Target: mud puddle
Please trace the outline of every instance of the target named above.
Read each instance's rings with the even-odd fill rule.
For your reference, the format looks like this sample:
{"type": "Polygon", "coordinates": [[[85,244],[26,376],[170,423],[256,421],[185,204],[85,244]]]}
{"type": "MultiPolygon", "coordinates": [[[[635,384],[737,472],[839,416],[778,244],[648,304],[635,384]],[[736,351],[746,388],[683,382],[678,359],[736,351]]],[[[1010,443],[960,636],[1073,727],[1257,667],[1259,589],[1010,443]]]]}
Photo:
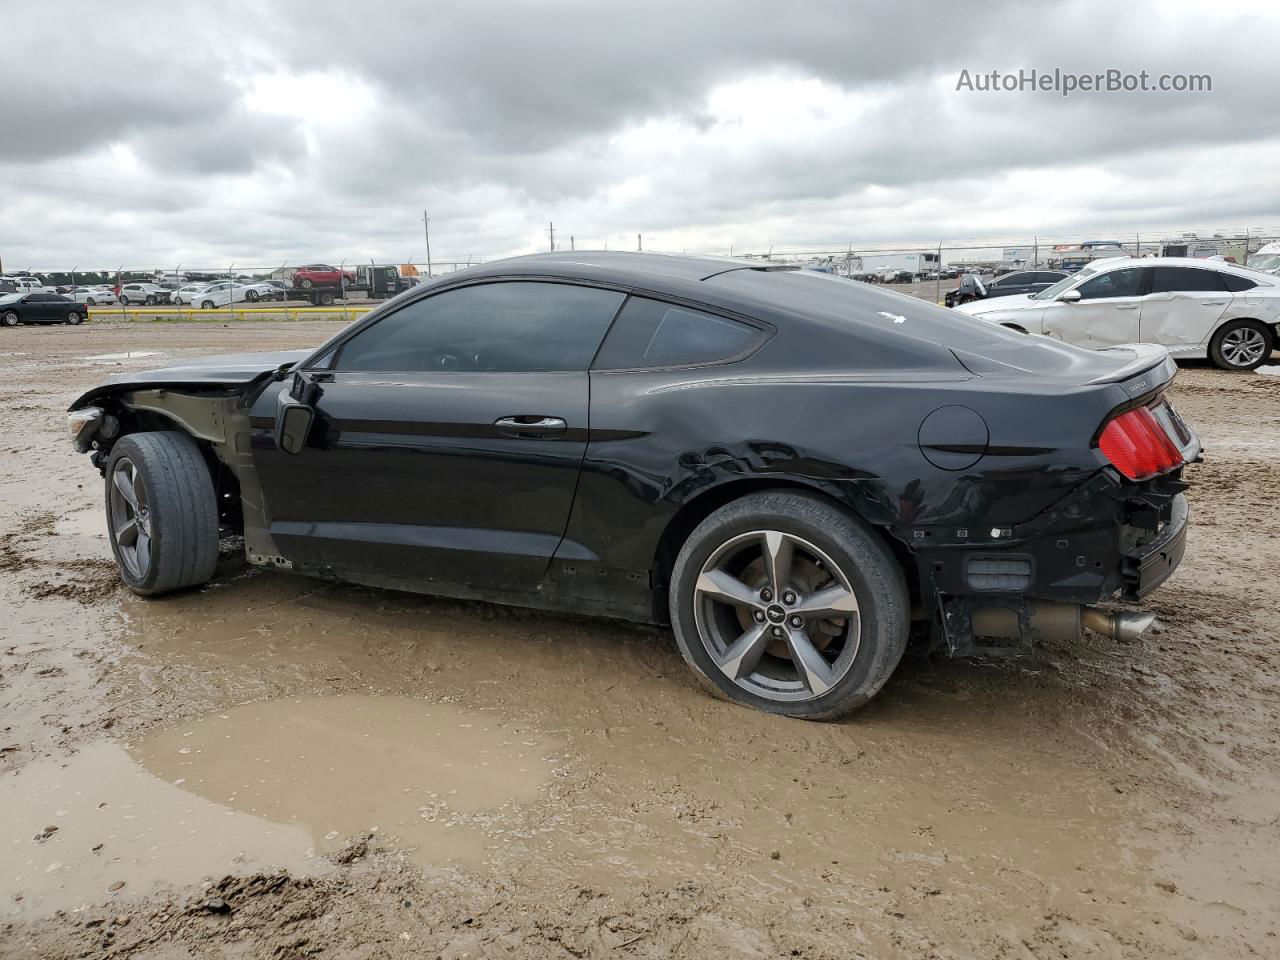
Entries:
{"type": "Polygon", "coordinates": [[[505,729],[492,719],[445,704],[405,697],[350,694],[293,698],[248,704],[171,728],[148,738],[132,752],[149,771],[213,802],[308,831],[318,852],[339,851],[350,837],[370,834],[412,851],[419,863],[439,865],[483,860],[486,848],[502,843],[507,816],[516,805],[536,800],[559,755],[552,741],[505,729]]]}
{"type": "Polygon", "coordinates": [[[106,741],[88,745],[68,760],[38,760],[0,784],[0,845],[6,869],[0,871],[0,899],[7,915],[43,915],[110,900],[125,902],[147,895],[163,884],[190,885],[229,873],[280,866],[307,876],[326,865],[312,857],[310,835],[298,826],[282,826],[199,797],[147,772],[117,743],[106,741]]]}
{"type": "Polygon", "coordinates": [[[329,869],[322,855],[338,853],[354,838],[373,836],[378,845],[406,850],[424,867],[480,863],[488,851],[521,834],[512,810],[537,799],[557,757],[557,745],[544,738],[508,731],[491,719],[450,705],[397,696],[342,695],[294,698],[246,704],[157,732],[127,749],[113,742],[93,743],[65,762],[38,761],[0,785],[0,847],[12,868],[0,874],[0,895],[12,913],[46,914],[112,898],[125,900],[153,893],[160,885],[188,885],[230,874],[284,868],[300,877],[329,869]]]}

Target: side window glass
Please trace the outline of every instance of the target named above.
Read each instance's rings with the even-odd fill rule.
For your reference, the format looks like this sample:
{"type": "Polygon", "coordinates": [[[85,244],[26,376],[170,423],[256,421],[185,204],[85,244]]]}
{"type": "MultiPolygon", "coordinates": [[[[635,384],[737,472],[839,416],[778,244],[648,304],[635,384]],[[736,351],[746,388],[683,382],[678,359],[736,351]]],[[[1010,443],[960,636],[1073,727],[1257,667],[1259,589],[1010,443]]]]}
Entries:
{"type": "Polygon", "coordinates": [[[1078,289],[1083,300],[1136,296],[1141,291],[1142,272],[1139,268],[1112,271],[1102,274],[1082,284],[1078,289]]]}
{"type": "Polygon", "coordinates": [[[1233,292],[1240,292],[1252,289],[1257,286],[1256,282],[1250,279],[1233,274],[1228,274],[1224,273],[1218,275],[1225,285],[1227,289],[1233,292]]]}
{"type": "Polygon", "coordinates": [[[759,328],[689,308],[640,297],[632,297],[627,303],[601,349],[593,369],[610,370],[679,366],[736,359],[763,341],[768,334],[759,328]]]}
{"type": "Polygon", "coordinates": [[[1172,267],[1165,266],[1154,268],[1151,293],[1188,292],[1222,292],[1224,287],[1216,271],[1186,267],[1172,267]]]}
{"type": "Polygon", "coordinates": [[[474,285],[445,291],[406,305],[356,334],[339,348],[333,368],[340,371],[456,372],[463,371],[512,372],[585,371],[626,295],[616,291],[557,283],[516,281],[474,285]]]}

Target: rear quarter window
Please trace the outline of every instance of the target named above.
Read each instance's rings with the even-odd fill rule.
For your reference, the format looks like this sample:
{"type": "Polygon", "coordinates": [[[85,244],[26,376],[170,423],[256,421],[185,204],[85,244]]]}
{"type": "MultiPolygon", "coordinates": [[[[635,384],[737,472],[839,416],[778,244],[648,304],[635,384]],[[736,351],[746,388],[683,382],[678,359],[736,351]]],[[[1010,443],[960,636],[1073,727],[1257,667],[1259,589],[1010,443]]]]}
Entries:
{"type": "Polygon", "coordinates": [[[1254,280],[1233,274],[1222,273],[1219,276],[1230,292],[1240,292],[1256,288],[1257,284],[1254,280]]]}
{"type": "Polygon", "coordinates": [[[768,330],[684,306],[633,296],[627,302],[607,336],[593,365],[594,370],[620,370],[697,365],[741,359],[767,339],[768,330]]]}

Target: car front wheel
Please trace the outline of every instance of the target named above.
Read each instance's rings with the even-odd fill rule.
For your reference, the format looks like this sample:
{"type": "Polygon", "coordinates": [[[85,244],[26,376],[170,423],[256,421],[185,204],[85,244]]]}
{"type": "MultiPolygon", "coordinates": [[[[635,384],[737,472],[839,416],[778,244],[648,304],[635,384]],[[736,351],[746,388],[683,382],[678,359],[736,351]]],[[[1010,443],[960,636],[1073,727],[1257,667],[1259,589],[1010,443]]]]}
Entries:
{"type": "Polygon", "coordinates": [[[1233,320],[1223,325],[1212,339],[1210,346],[1210,359],[1222,369],[1242,371],[1255,369],[1269,358],[1274,347],[1273,337],[1267,326],[1255,320],[1233,320]]]}
{"type": "Polygon", "coordinates": [[[206,300],[202,302],[201,307],[203,309],[213,309],[216,305],[210,300],[206,300]]]}
{"type": "Polygon", "coordinates": [[[215,494],[207,466],[195,442],[183,432],[166,431],[130,434],[113,447],[106,471],[106,508],[111,544],[123,582],[136,594],[150,596],[204,583],[213,576],[218,550],[218,521],[215,494]]]}
{"type": "Polygon", "coordinates": [[[729,699],[769,712],[813,720],[834,720],[865,705],[882,687],[903,656],[909,627],[908,595],[904,575],[892,554],[873,532],[851,515],[819,497],[788,490],[747,495],[713,512],[689,535],[674,564],[669,597],[671,622],[682,654],[698,675],[729,699]]]}

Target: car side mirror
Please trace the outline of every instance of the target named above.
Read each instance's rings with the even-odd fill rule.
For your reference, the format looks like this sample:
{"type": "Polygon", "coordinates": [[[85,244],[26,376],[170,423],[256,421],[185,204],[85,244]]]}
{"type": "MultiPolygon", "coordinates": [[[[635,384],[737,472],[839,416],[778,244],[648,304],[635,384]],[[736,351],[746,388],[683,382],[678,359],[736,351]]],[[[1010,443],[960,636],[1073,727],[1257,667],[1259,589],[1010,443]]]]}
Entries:
{"type": "Polygon", "coordinates": [[[1078,289],[1073,289],[1063,292],[1058,298],[1059,302],[1074,303],[1081,300],[1081,295],[1078,289]]]}
{"type": "Polygon", "coordinates": [[[275,425],[275,439],[277,447],[287,453],[293,455],[299,454],[304,447],[314,419],[314,411],[311,407],[291,399],[287,399],[278,407],[275,425]]]}

